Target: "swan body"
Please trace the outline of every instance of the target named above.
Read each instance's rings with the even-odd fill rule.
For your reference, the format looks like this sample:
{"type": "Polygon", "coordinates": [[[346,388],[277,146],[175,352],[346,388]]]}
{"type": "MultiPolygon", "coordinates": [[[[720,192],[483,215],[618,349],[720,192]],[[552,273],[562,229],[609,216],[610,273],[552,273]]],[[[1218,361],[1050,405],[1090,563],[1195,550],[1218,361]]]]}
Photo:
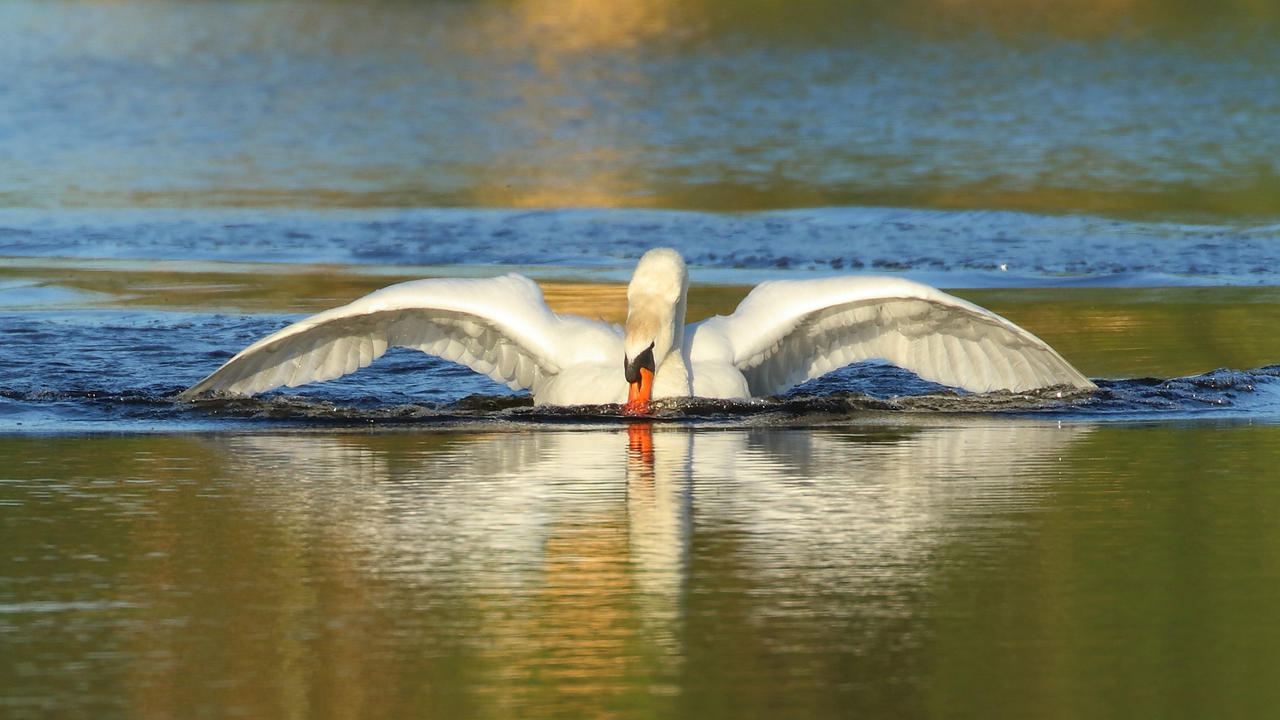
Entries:
{"type": "Polygon", "coordinates": [[[529,389],[536,404],[567,405],[626,403],[629,411],[647,412],[649,399],[678,397],[739,398],[767,396],[849,364],[867,359],[884,359],[928,380],[974,392],[1023,391],[1059,385],[1088,391],[1096,386],[1040,339],[999,315],[925,285],[900,278],[855,276],[765,282],[753,289],[733,313],[685,326],[688,274],[683,260],[675,250],[655,248],[642,257],[629,284],[626,327],[551,312],[535,282],[516,274],[484,279],[426,279],[391,285],[346,305],[313,315],[253,343],[181,395],[188,399],[208,394],[251,395],[275,388],[333,379],[364,367],[394,346],[414,348],[467,366],[515,389],[529,389]]]}

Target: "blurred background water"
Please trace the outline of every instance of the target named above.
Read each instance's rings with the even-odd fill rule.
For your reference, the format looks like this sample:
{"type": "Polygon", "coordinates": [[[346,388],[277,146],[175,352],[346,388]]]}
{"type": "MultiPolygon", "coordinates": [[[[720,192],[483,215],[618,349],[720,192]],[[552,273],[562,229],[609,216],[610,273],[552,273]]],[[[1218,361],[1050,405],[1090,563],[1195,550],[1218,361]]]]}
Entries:
{"type": "Polygon", "coordinates": [[[796,3],[645,0],[623,4],[588,0],[485,2],[112,2],[17,2],[0,5],[0,197],[5,204],[45,208],[92,206],[512,207],[589,206],[737,210],[866,205],[1227,218],[1275,217],[1280,207],[1280,101],[1278,12],[1272,3],[1090,0],[1039,2],[919,0],[893,4],[812,0],[796,3]]]}
{"type": "Polygon", "coordinates": [[[1280,414],[1280,6],[1264,0],[1073,0],[739,1],[462,0],[455,2],[10,2],[0,3],[0,712],[9,717],[782,717],[1262,717],[1280,703],[1276,468],[1280,414]],[[180,404],[172,396],[254,339],[294,319],[408,277],[526,272],[540,281],[554,309],[619,320],[633,260],[655,245],[676,246],[691,262],[690,319],[726,312],[760,279],[855,273],[900,274],[951,289],[1039,333],[1102,387],[1094,396],[973,398],[877,365],[853,367],[764,404],[673,407],[650,427],[583,413],[539,411],[462,368],[404,351],[344,380],[240,402],[180,404]]]}

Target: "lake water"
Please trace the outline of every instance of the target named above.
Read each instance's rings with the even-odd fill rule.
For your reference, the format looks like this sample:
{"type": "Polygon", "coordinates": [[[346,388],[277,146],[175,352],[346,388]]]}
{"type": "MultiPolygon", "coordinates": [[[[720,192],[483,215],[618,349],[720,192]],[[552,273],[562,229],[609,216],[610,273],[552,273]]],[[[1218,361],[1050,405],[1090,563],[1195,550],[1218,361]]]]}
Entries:
{"type": "Polygon", "coordinates": [[[993,716],[1266,716],[1276,703],[1280,554],[1271,539],[1280,503],[1278,426],[1226,421],[1094,425],[1000,418],[871,416],[824,428],[654,428],[649,458],[622,428],[529,427],[508,431],[455,432],[328,430],[5,438],[3,605],[5,702],[10,716],[617,716],[993,716]]]}
{"type": "Polygon", "coordinates": [[[1267,717],[1280,703],[1280,260],[1280,89],[1276,10],[1250,3],[897,3],[551,3],[528,1],[440,3],[6,3],[0,6],[0,702],[5,717],[1267,717]],[[522,272],[538,279],[555,310],[621,320],[624,284],[638,255],[659,244],[678,248],[691,263],[690,320],[728,311],[759,280],[852,273],[898,274],[934,284],[1003,314],[1044,338],[1101,387],[1092,396],[957,394],[880,364],[859,365],[758,403],[673,402],[644,424],[601,410],[543,409],[466,369],[403,350],[346,379],[245,400],[178,403],[173,397],[251,341],[300,317],[405,278],[522,272]]]}

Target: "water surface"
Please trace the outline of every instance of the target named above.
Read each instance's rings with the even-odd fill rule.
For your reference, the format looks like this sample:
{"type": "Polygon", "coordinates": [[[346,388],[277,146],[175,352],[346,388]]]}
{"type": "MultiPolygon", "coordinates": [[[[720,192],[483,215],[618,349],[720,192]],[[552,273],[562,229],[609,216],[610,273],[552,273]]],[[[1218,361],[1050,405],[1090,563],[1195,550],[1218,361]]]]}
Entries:
{"type": "MultiPolygon", "coordinates": [[[[651,424],[627,423],[612,410],[544,411],[465,370],[406,350],[346,379],[248,400],[178,403],[173,396],[242,346],[298,316],[424,269],[413,265],[304,265],[25,256],[1,270],[0,505],[5,541],[0,557],[0,629],[8,652],[0,670],[4,706],[12,716],[165,714],[510,717],[847,716],[851,709],[884,717],[1254,716],[1274,706],[1280,629],[1275,619],[1280,562],[1268,541],[1280,504],[1275,488],[1280,398],[1274,286],[1089,287],[1044,276],[1040,287],[956,290],[1039,332],[1101,384],[1096,395],[961,395],[883,366],[855,366],[767,402],[668,405],[651,424]]],[[[552,305],[620,319],[622,268],[539,269],[552,305]]],[[[747,287],[699,284],[690,292],[693,315],[729,311],[747,287]]]]}
{"type": "Polygon", "coordinates": [[[893,4],[812,0],[786,10],[774,3],[641,1],[622,8],[610,1],[382,2],[349,7],[329,2],[110,3],[16,1],[0,7],[0,202],[25,207],[187,207],[284,205],[298,207],[643,207],[729,210],[866,205],[1274,219],[1280,210],[1280,89],[1276,10],[1267,3],[1154,2],[954,3],[925,0],[893,4]]]}
{"type": "Polygon", "coordinates": [[[1266,717],[1280,704],[1276,469],[1280,426],[1280,96],[1276,9],[1261,2],[721,2],[142,2],[15,2],[0,3],[0,710],[7,717],[965,717],[1266,717]],[[619,418],[616,408],[544,409],[461,367],[402,350],[345,379],[244,400],[179,403],[174,396],[259,336],[400,279],[521,272],[538,279],[553,309],[620,321],[625,280],[641,252],[675,246],[691,263],[690,319],[727,312],[760,280],[876,273],[919,279],[996,310],[1041,336],[1100,385],[1097,393],[962,394],[873,362],[845,369],[777,397],[746,403],[669,403],[646,425],[619,418]]]}
{"type": "Polygon", "coordinates": [[[1274,425],[1094,424],[898,418],[825,429],[694,430],[656,426],[646,444],[635,429],[546,428],[533,432],[291,432],[0,439],[7,551],[0,555],[0,617],[9,659],[0,666],[10,715],[412,715],[556,717],[607,714],[615,717],[845,715],[852,709],[879,716],[1255,716],[1276,704],[1280,559],[1268,537],[1280,504],[1272,477],[1280,442],[1274,425]]]}

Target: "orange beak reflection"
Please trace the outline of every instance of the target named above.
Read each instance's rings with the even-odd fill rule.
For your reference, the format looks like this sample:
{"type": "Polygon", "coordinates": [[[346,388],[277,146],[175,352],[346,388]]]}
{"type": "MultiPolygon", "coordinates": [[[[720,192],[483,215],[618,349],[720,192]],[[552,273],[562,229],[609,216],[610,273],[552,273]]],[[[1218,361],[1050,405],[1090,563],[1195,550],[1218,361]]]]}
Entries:
{"type": "Polygon", "coordinates": [[[653,448],[650,422],[634,422],[627,426],[629,456],[633,462],[631,464],[632,469],[651,472],[653,468],[653,448]]]}
{"type": "Polygon", "coordinates": [[[638,372],[639,377],[637,381],[629,383],[629,390],[627,403],[623,407],[622,412],[626,415],[646,415],[650,413],[650,401],[652,392],[653,372],[647,368],[641,367],[638,372]]]}

